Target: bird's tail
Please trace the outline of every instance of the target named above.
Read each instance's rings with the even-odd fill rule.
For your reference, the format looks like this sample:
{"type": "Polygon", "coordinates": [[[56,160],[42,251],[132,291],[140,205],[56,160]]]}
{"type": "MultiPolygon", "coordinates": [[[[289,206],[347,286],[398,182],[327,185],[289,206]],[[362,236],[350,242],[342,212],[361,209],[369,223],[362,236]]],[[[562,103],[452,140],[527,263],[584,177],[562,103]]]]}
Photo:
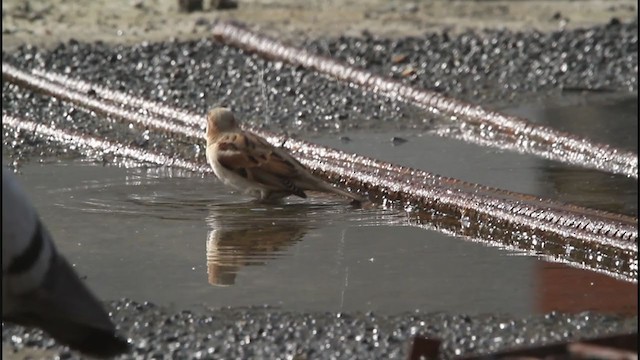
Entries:
{"type": "Polygon", "coordinates": [[[338,195],[349,198],[357,202],[358,203],[363,203],[366,199],[367,198],[359,194],[351,192],[325,182],[322,182],[322,188],[328,192],[331,192],[337,195],[338,195]]]}

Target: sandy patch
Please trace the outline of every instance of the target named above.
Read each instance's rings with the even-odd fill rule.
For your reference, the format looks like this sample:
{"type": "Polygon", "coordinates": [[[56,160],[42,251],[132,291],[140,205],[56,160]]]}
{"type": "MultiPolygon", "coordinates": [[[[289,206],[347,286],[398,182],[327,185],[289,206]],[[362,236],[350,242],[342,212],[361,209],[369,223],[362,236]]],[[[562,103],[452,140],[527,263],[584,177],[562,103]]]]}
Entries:
{"type": "Polygon", "coordinates": [[[488,28],[533,29],[548,31],[564,28],[584,27],[608,22],[615,17],[624,22],[637,16],[637,2],[628,0],[535,1],[452,1],[318,0],[309,1],[281,0],[277,1],[239,0],[239,8],[231,10],[209,10],[205,0],[205,11],[190,13],[179,13],[176,0],[9,0],[2,2],[3,16],[3,49],[7,50],[22,43],[29,43],[41,46],[53,45],[73,38],[82,41],[102,41],[114,43],[125,43],[166,40],[174,37],[178,39],[194,39],[209,35],[212,21],[221,20],[238,20],[271,34],[286,38],[349,35],[358,35],[364,31],[383,36],[405,36],[446,29],[455,32],[471,29],[488,28]]]}

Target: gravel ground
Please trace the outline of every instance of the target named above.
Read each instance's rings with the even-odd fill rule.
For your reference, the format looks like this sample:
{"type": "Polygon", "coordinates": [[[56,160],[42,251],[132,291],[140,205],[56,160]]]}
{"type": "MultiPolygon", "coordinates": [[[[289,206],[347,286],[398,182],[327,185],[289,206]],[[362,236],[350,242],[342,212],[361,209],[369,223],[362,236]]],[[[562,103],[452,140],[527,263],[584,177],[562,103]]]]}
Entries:
{"type": "MultiPolygon", "coordinates": [[[[144,43],[83,42],[69,41],[60,45],[3,47],[3,60],[25,69],[43,67],[200,113],[215,104],[230,106],[252,124],[297,133],[330,131],[338,133],[347,129],[384,129],[412,128],[427,130],[434,124],[424,121],[411,106],[372,95],[299,68],[269,62],[206,39],[184,39],[144,43]]],[[[136,356],[162,358],[340,358],[401,358],[406,356],[408,340],[416,332],[445,339],[445,355],[492,351],[500,348],[637,330],[637,317],[625,318],[589,313],[572,315],[554,314],[524,318],[496,315],[477,316],[414,313],[385,316],[370,314],[294,313],[272,308],[239,308],[176,312],[151,305],[121,300],[108,304],[123,334],[131,338],[136,356]]],[[[302,42],[309,48],[425,88],[497,107],[538,96],[553,97],[574,90],[638,92],[638,19],[608,20],[604,23],[583,29],[568,28],[554,32],[503,30],[449,32],[442,30],[419,36],[390,38],[373,35],[326,37],[302,42]]],[[[37,121],[135,145],[150,150],[193,158],[203,158],[203,143],[195,146],[183,139],[100,119],[72,106],[21,90],[3,81],[3,110],[37,121]]],[[[27,356],[23,347],[49,349],[37,356],[76,357],[38,332],[3,323],[3,355],[27,356]]],[[[3,128],[3,156],[15,161],[30,156],[76,157],[76,152],[3,128]]],[[[211,26],[211,18],[198,22],[203,29],[211,26]]],[[[3,41],[7,31],[3,20],[3,41]]]]}
{"type": "MultiPolygon", "coordinates": [[[[32,46],[21,46],[15,51],[3,53],[3,61],[25,69],[44,68],[202,114],[213,105],[230,105],[245,121],[274,130],[294,133],[322,131],[338,132],[357,129],[413,129],[428,130],[433,127],[432,120],[414,107],[361,90],[300,68],[268,61],[207,39],[126,45],[113,45],[72,41],[48,50],[32,46]]],[[[588,29],[568,30],[550,33],[498,31],[449,35],[445,32],[394,40],[374,37],[310,39],[305,46],[313,51],[331,54],[346,61],[421,87],[477,103],[490,104],[497,107],[536,97],[556,97],[575,90],[623,92],[636,92],[638,84],[638,24],[636,20],[625,24],[615,21],[588,29]]],[[[74,107],[3,82],[3,111],[54,124],[61,127],[140,146],[154,151],[203,160],[203,144],[194,146],[186,139],[148,131],[111,121],[106,122],[74,107]]],[[[58,156],[68,151],[4,129],[3,151],[12,157],[31,154],[58,156]]]]}
{"type": "MultiPolygon", "coordinates": [[[[438,313],[428,314],[414,312],[392,316],[384,316],[371,313],[297,313],[271,308],[225,308],[199,314],[191,311],[171,312],[148,303],[142,304],[123,299],[109,304],[122,334],[129,337],[133,350],[127,357],[163,359],[215,358],[224,359],[402,359],[408,356],[410,340],[416,334],[443,339],[442,351],[445,358],[470,353],[493,352],[500,349],[557,342],[570,339],[594,337],[610,334],[637,331],[637,318],[624,319],[587,312],[573,315],[553,313],[525,318],[516,318],[505,315],[485,315],[473,316],[438,313]]],[[[55,343],[40,331],[26,331],[21,327],[3,324],[3,343],[14,349],[32,346],[55,349],[61,359],[77,358],[75,353],[56,347],[55,343]]]]}
{"type": "Polygon", "coordinates": [[[633,0],[561,0],[555,1],[503,0],[481,1],[465,0],[443,1],[390,0],[309,0],[302,2],[295,0],[238,0],[238,9],[212,12],[205,0],[205,11],[178,13],[176,0],[6,0],[2,2],[3,15],[2,28],[3,49],[17,46],[27,42],[48,47],[73,38],[82,41],[100,40],[111,43],[136,43],[143,40],[162,41],[172,37],[182,40],[197,39],[210,35],[208,24],[216,20],[240,20],[261,31],[294,40],[304,37],[359,35],[365,30],[382,36],[402,38],[409,35],[421,35],[428,31],[448,30],[458,32],[468,29],[501,29],[550,31],[594,26],[616,18],[625,22],[637,17],[637,2],[633,0]]]}

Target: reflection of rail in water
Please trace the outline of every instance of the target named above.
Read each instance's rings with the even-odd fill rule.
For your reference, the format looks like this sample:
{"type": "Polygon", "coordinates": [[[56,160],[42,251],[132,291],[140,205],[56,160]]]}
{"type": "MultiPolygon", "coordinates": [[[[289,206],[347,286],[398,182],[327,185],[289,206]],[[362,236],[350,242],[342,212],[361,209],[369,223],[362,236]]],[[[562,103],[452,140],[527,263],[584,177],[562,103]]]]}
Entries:
{"type": "MultiPolygon", "coordinates": [[[[561,261],[619,276],[630,281],[637,281],[637,218],[560,203],[435,175],[422,171],[399,166],[317,145],[255,130],[273,144],[288,148],[304,163],[326,180],[368,194],[372,202],[409,210],[412,218],[421,224],[427,224],[439,230],[494,244],[525,250],[561,261]]],[[[67,100],[81,107],[125,121],[152,127],[200,141],[204,134],[201,130],[204,118],[200,116],[94,85],[69,79],[61,75],[42,71],[35,76],[3,63],[3,79],[27,88],[67,100]]],[[[172,154],[158,155],[138,147],[80,135],[3,114],[3,124],[16,128],[28,129],[30,133],[46,137],[54,136],[54,140],[69,145],[79,146],[90,151],[99,151],[153,163],[184,168],[192,171],[212,172],[205,164],[187,161],[172,154]]]]}

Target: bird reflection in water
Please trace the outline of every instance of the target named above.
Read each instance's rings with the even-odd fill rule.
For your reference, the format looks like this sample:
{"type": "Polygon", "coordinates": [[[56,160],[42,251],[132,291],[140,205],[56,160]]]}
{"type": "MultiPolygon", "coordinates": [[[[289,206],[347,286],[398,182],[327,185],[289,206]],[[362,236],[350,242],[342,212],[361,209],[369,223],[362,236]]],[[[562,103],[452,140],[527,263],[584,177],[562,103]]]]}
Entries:
{"type": "Polygon", "coordinates": [[[236,275],[243,266],[252,265],[263,265],[269,260],[276,258],[285,252],[288,247],[301,240],[314,222],[322,221],[321,213],[336,211],[334,206],[302,204],[291,204],[278,206],[247,204],[247,207],[216,206],[210,209],[210,213],[206,220],[210,229],[207,236],[206,249],[208,280],[211,285],[218,286],[229,286],[235,283],[236,275]]]}

